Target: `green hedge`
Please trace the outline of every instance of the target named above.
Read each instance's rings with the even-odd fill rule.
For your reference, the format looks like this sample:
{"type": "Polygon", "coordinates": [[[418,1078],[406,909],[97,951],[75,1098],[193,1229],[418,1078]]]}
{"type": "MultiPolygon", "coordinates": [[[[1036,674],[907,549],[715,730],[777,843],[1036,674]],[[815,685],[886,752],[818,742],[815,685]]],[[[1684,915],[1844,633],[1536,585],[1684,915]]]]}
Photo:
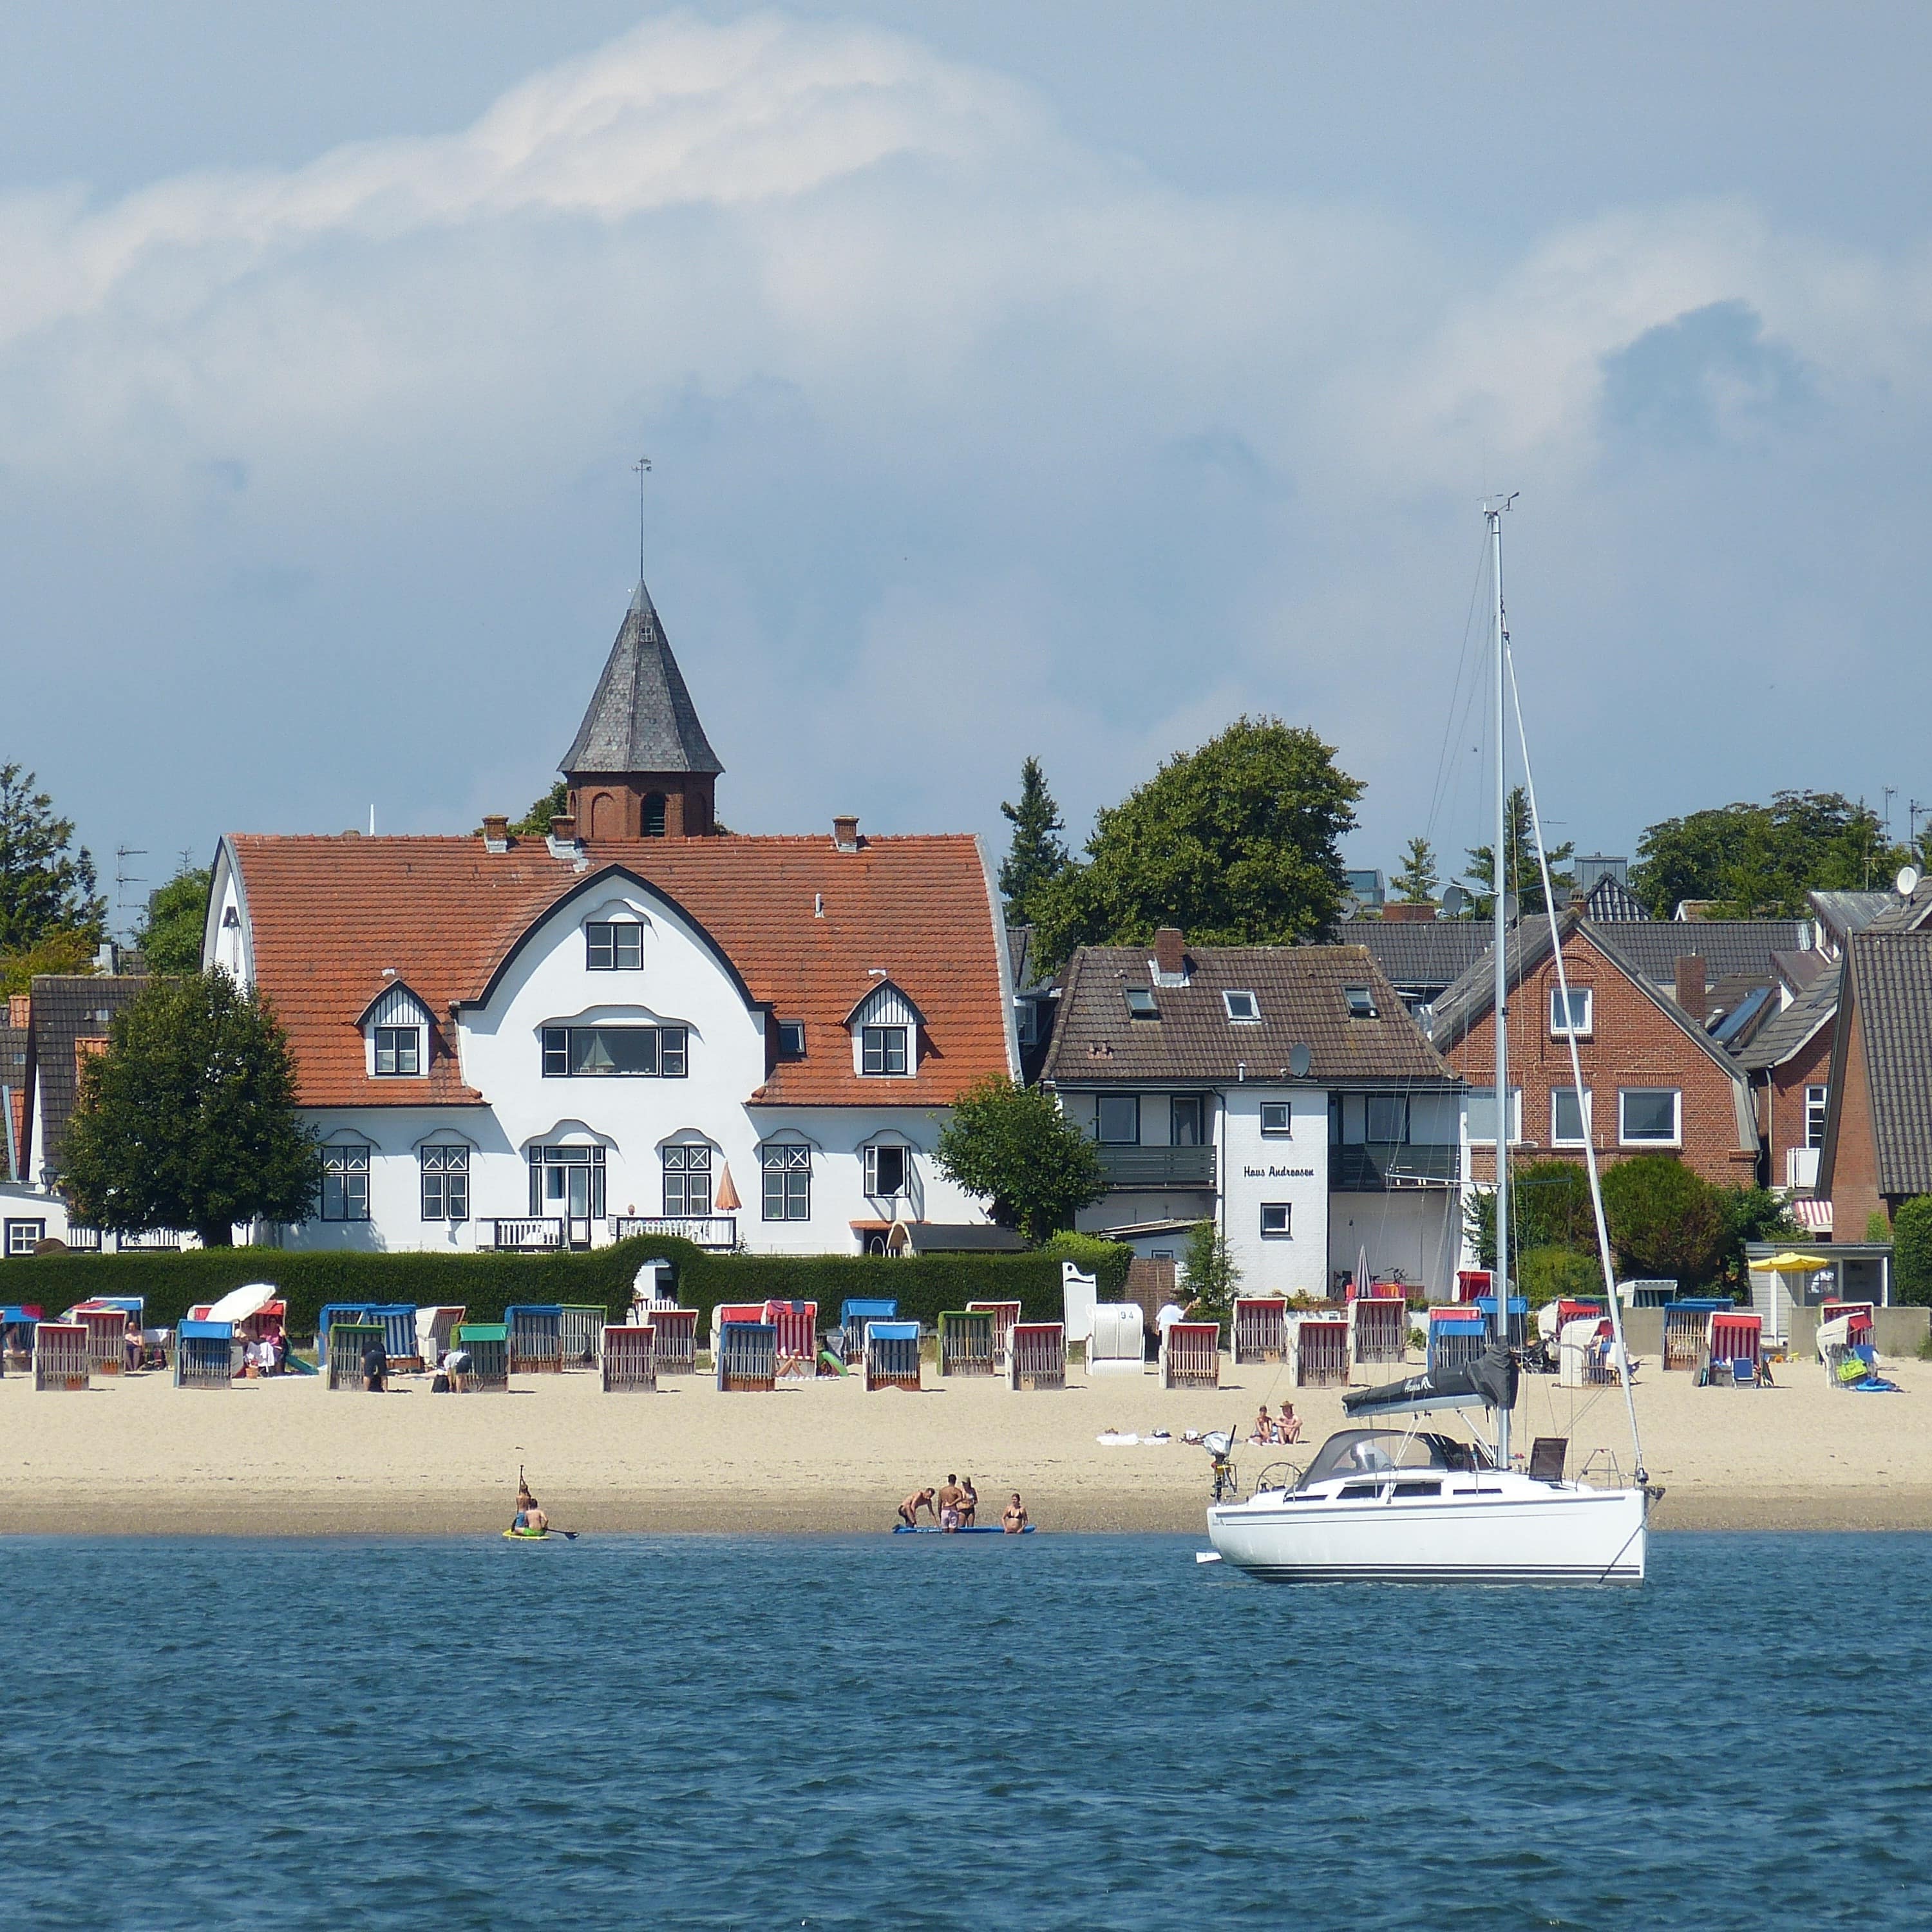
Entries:
{"type": "Polygon", "coordinates": [[[680,1240],[640,1238],[584,1253],[460,1256],[238,1249],[106,1255],[50,1254],[8,1262],[0,1270],[0,1300],[41,1306],[50,1317],[91,1295],[143,1295],[149,1324],[172,1327],[188,1310],[252,1281],[274,1283],[288,1303],[290,1332],[312,1335],[323,1306],[344,1301],[463,1304],[476,1321],[496,1320],[513,1304],[601,1304],[617,1320],[628,1307],[638,1266],[651,1258],[670,1262],[680,1301],[700,1310],[701,1333],[716,1304],[778,1299],[817,1300],[822,1324],[836,1322],[842,1300],[896,1297],[903,1316],[928,1323],[971,1299],[1021,1300],[1028,1319],[1058,1319],[1060,1307],[1059,1262],[1046,1253],[922,1256],[914,1258],[710,1254],[680,1240]]]}

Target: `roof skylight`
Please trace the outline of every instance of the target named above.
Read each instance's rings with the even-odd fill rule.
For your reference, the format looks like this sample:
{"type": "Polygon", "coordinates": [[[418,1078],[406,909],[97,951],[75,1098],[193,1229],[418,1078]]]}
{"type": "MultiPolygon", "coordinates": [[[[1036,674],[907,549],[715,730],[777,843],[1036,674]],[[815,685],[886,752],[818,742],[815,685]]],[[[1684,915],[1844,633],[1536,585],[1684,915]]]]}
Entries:
{"type": "Polygon", "coordinates": [[[1261,1017],[1256,997],[1252,991],[1223,991],[1222,996],[1227,1016],[1230,1022],[1240,1023],[1258,1023],[1261,1017]]]}
{"type": "Polygon", "coordinates": [[[1129,986],[1124,988],[1124,996],[1130,1019],[1157,1019],[1160,1016],[1154,992],[1149,988],[1129,986]]]}

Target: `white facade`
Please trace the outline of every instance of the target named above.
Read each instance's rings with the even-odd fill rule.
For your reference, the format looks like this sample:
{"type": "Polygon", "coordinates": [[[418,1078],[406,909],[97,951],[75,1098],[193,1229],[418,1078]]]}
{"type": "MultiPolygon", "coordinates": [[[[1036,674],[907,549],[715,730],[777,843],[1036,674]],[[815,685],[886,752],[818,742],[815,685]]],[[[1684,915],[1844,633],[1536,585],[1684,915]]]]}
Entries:
{"type": "MultiPolygon", "coordinates": [[[[362,1016],[368,1072],[394,1102],[308,1109],[326,1157],[320,1214],[281,1237],[290,1246],[466,1251],[503,1246],[599,1244],[642,1229],[768,1252],[852,1252],[895,1220],[983,1223],[983,1206],[939,1174],[932,1156],[946,1110],[895,1100],[905,1080],[888,1072],[853,1082],[878,1094],[868,1105],[784,1106],[755,1100],[771,1065],[766,1033],[779,1018],[753,998],[730,960],[664,895],[631,874],[613,872],[556,906],[525,933],[476,1000],[436,1017],[403,982],[378,992],[362,1016]],[[432,1096],[433,1054],[450,1045],[478,1105],[432,1096]],[[586,932],[592,926],[622,935],[614,947],[586,932]],[[720,1207],[728,1177],[742,1205],[720,1207]]],[[[249,982],[256,951],[242,878],[226,846],[214,882],[205,958],[249,982]]],[[[880,986],[851,1016],[853,1072],[861,1073],[862,1028],[890,1021],[908,1028],[908,1058],[917,1066],[917,1012],[896,987],[880,986]]]]}

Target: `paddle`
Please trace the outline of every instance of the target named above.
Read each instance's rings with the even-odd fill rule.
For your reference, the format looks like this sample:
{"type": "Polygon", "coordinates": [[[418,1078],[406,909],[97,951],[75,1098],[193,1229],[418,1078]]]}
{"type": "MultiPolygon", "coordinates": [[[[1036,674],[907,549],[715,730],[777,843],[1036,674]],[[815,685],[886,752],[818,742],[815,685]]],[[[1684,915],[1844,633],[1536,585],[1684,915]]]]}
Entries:
{"type": "MultiPolygon", "coordinates": [[[[576,1540],[580,1532],[547,1527],[544,1534],[559,1536],[567,1540],[576,1540]]],[[[519,1465],[518,1489],[520,1496],[527,1492],[524,1465],[519,1465]]]]}

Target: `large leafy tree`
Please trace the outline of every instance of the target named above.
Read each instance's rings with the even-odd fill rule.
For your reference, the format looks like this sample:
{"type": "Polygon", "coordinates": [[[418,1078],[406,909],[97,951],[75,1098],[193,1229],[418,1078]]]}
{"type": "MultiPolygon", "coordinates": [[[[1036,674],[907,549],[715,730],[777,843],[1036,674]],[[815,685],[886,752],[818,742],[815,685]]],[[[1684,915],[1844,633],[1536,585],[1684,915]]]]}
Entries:
{"type": "Polygon", "coordinates": [[[1727,1230],[1721,1192],[1674,1156],[1660,1154],[1640,1156],[1612,1164],[1603,1177],[1602,1190],[1612,1248],[1620,1266],[1639,1276],[1676,1279],[1684,1287],[1708,1282],[1719,1272],[1726,1250],[1727,1230]]]}
{"type": "Polygon", "coordinates": [[[1802,916],[1808,891],[1882,890],[1906,862],[1922,862],[1923,854],[1889,842],[1877,812],[1839,794],[1787,790],[1774,793],[1768,805],[1739,802],[1653,824],[1641,834],[1630,887],[1655,917],[1670,917],[1684,899],[1712,902],[1721,916],[1802,916]]]}
{"type": "MultiPolygon", "coordinates": [[[[1527,794],[1522,786],[1510,789],[1506,803],[1507,850],[1505,892],[1516,894],[1522,915],[1543,914],[1546,908],[1527,794]]],[[[1484,919],[1492,917],[1495,868],[1493,848],[1484,845],[1468,849],[1468,874],[1480,889],[1472,896],[1466,916],[1484,919]]],[[[1564,902],[1575,875],[1563,868],[1574,853],[1574,844],[1547,849],[1552,884],[1560,904],[1564,902]]]]}
{"type": "Polygon", "coordinates": [[[0,955],[20,954],[58,933],[75,933],[97,945],[105,926],[106,902],[98,894],[95,868],[86,848],[74,848],[74,823],[56,814],[50,795],[36,790],[37,776],[14,763],[0,766],[0,955]]]}
{"type": "Polygon", "coordinates": [[[136,943],[152,974],[173,975],[196,972],[200,966],[212,872],[208,868],[195,868],[184,864],[176,876],[151,895],[144,924],[136,935],[136,943]]]}
{"type": "Polygon", "coordinates": [[[108,1049],[86,1061],[62,1152],[60,1185],[82,1221],[119,1232],[169,1228],[193,1229],[208,1246],[230,1245],[233,1224],[260,1219],[294,1223],[308,1217],[320,1184],[319,1158],[312,1135],[297,1114],[296,1065],[286,1035],[266,1000],[219,972],[156,980],[112,1021],[108,1049]]]}
{"type": "Polygon", "coordinates": [[[1162,925],[1176,925],[1201,944],[1290,944],[1331,930],[1346,886],[1338,842],[1355,824],[1354,805],[1364,788],[1334,764],[1333,748],[1312,732],[1271,718],[1241,718],[1198,750],[1176,755],[1120,805],[1100,812],[1084,862],[1075,862],[1034,896],[1040,957],[1048,968],[1063,963],[1080,944],[1144,944],[1162,925]]]}
{"type": "Polygon", "coordinates": [[[1022,766],[1020,795],[1017,802],[1002,802],[1000,810],[1013,828],[1010,850],[999,873],[998,886],[1006,903],[1009,920],[1018,924],[1031,922],[1035,896],[1066,870],[1071,860],[1062,835],[1065,828],[1038,760],[1028,755],[1022,766]]]}
{"type": "Polygon", "coordinates": [[[536,838],[547,836],[550,831],[552,818],[566,814],[568,810],[567,782],[560,776],[548,792],[533,802],[523,818],[512,824],[508,829],[514,836],[536,838]]]}
{"type": "Polygon", "coordinates": [[[952,1114],[935,1144],[934,1162],[956,1184],[990,1202],[992,1218],[1000,1226],[1016,1229],[1035,1245],[1071,1224],[1076,1210],[1100,1198],[1106,1190],[1106,1176],[1097,1150],[1044,1090],[1016,1086],[1006,1076],[994,1075],[965,1090],[953,1102],[952,1114]]]}
{"type": "Polygon", "coordinates": [[[9,995],[29,992],[34,977],[41,975],[92,975],[95,970],[96,946],[92,937],[84,931],[63,930],[54,932],[20,951],[0,956],[0,993],[9,995]]]}
{"type": "Polygon", "coordinates": [[[1395,872],[1390,883],[1398,902],[1413,904],[1429,903],[1435,898],[1440,875],[1433,846],[1426,837],[1418,835],[1408,840],[1400,867],[1395,872]]]}

